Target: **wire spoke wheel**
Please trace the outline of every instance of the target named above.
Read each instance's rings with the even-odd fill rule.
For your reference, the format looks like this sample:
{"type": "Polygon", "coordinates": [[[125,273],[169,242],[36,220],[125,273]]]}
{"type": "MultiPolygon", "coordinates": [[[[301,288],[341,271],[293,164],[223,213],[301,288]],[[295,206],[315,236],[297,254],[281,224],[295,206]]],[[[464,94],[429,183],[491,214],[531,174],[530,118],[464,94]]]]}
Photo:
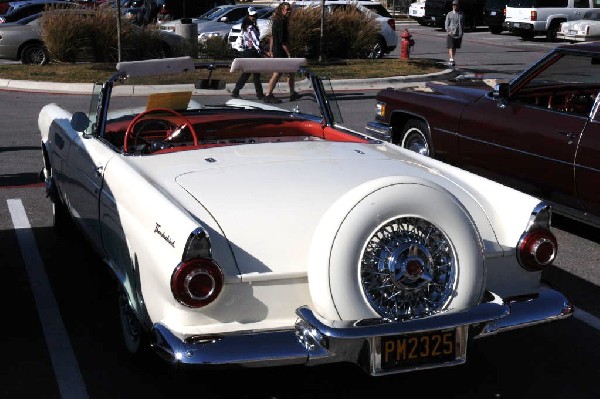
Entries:
{"type": "Polygon", "coordinates": [[[452,294],[457,273],[455,252],[449,240],[441,230],[431,223],[423,219],[415,217],[405,217],[388,222],[377,230],[368,242],[363,253],[360,272],[363,291],[372,307],[382,316],[392,320],[400,320],[431,315],[444,309],[452,294]]]}

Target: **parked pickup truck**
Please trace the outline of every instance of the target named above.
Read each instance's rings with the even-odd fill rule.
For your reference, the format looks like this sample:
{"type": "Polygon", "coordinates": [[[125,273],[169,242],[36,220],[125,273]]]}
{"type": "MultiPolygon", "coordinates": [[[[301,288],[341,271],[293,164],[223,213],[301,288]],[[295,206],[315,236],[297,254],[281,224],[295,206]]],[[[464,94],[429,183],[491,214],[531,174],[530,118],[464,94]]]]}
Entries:
{"type": "MultiPolygon", "coordinates": [[[[422,19],[425,24],[435,26],[440,28],[444,26],[447,13],[452,10],[452,0],[425,0],[425,14],[422,19]]],[[[460,8],[463,12],[465,16],[465,29],[468,30],[474,31],[478,25],[482,25],[483,13],[483,9],[485,4],[485,0],[460,0],[460,8]]]]}
{"type": "Polygon", "coordinates": [[[524,40],[530,40],[539,35],[545,35],[548,41],[555,41],[562,22],[577,20],[581,20],[585,12],[594,9],[594,0],[509,0],[506,9],[506,16],[504,25],[510,32],[519,36],[524,40]]]}

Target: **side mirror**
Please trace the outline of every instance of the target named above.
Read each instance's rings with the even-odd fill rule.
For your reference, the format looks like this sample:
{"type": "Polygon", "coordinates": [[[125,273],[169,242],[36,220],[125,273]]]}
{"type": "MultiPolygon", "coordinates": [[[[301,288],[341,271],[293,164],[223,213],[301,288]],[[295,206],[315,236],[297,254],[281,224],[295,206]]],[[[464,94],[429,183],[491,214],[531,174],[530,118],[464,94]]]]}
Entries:
{"type": "Polygon", "coordinates": [[[90,121],[88,117],[85,113],[81,112],[75,112],[72,116],[70,122],[71,125],[74,130],[78,132],[82,132],[86,130],[90,123],[90,121]]]}
{"type": "Polygon", "coordinates": [[[502,100],[506,100],[509,98],[510,90],[509,83],[499,83],[495,85],[493,93],[493,97],[502,100]]]}

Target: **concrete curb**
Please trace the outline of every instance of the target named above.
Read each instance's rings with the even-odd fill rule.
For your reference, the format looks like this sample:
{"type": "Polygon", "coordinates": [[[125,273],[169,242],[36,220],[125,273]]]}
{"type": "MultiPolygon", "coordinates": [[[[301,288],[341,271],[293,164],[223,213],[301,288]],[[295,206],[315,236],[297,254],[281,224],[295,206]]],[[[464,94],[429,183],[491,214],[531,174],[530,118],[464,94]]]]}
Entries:
{"type": "MultiPolygon", "coordinates": [[[[459,72],[454,69],[447,69],[443,71],[429,74],[368,79],[353,79],[331,80],[333,89],[337,91],[352,90],[382,89],[389,87],[401,87],[439,79],[449,79],[458,76],[459,72]]],[[[92,94],[94,83],[62,83],[4,79],[0,79],[0,90],[50,93],[63,94],[92,94]]],[[[159,86],[144,86],[124,85],[116,88],[114,95],[125,96],[145,95],[149,92],[156,92],[159,86]]],[[[193,84],[172,85],[163,89],[170,90],[179,87],[183,90],[192,90],[194,94],[213,94],[228,95],[233,88],[234,84],[230,82],[225,90],[203,90],[195,89],[193,84]]],[[[307,80],[297,82],[297,90],[308,89],[309,85],[307,80]]],[[[255,90],[252,86],[250,91],[255,90]]]]}

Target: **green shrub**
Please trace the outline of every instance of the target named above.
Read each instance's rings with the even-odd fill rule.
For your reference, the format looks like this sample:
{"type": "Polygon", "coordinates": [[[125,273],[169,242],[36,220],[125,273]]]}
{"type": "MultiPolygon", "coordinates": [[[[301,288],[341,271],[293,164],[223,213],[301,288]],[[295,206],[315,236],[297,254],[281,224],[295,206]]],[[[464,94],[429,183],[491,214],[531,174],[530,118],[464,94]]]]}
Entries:
{"type": "Polygon", "coordinates": [[[94,58],[93,38],[90,33],[90,21],[83,14],[73,13],[72,10],[61,10],[57,9],[44,12],[40,20],[41,34],[43,40],[53,60],[57,60],[63,62],[74,62],[84,58],[94,58]]]}
{"type": "Polygon", "coordinates": [[[210,37],[204,42],[199,44],[199,54],[204,58],[222,59],[222,60],[235,58],[237,55],[237,51],[230,48],[227,41],[220,37],[210,37]]]}
{"type": "MultiPolygon", "coordinates": [[[[95,9],[65,10],[53,10],[45,12],[42,16],[40,24],[42,37],[53,61],[74,63],[79,61],[102,62],[118,62],[117,11],[106,6],[95,9]]],[[[173,49],[173,53],[169,54],[156,27],[150,26],[142,28],[121,19],[121,60],[134,60],[183,55],[187,53],[185,46],[173,49]]]]}
{"type": "MultiPolygon", "coordinates": [[[[353,4],[344,9],[337,9],[331,12],[325,12],[323,24],[324,28],[322,56],[326,58],[361,58],[377,42],[380,29],[379,24],[376,20],[376,15],[363,13],[353,4]]],[[[321,41],[321,6],[294,8],[289,20],[290,43],[293,56],[313,59],[318,58],[321,41]]]]}

